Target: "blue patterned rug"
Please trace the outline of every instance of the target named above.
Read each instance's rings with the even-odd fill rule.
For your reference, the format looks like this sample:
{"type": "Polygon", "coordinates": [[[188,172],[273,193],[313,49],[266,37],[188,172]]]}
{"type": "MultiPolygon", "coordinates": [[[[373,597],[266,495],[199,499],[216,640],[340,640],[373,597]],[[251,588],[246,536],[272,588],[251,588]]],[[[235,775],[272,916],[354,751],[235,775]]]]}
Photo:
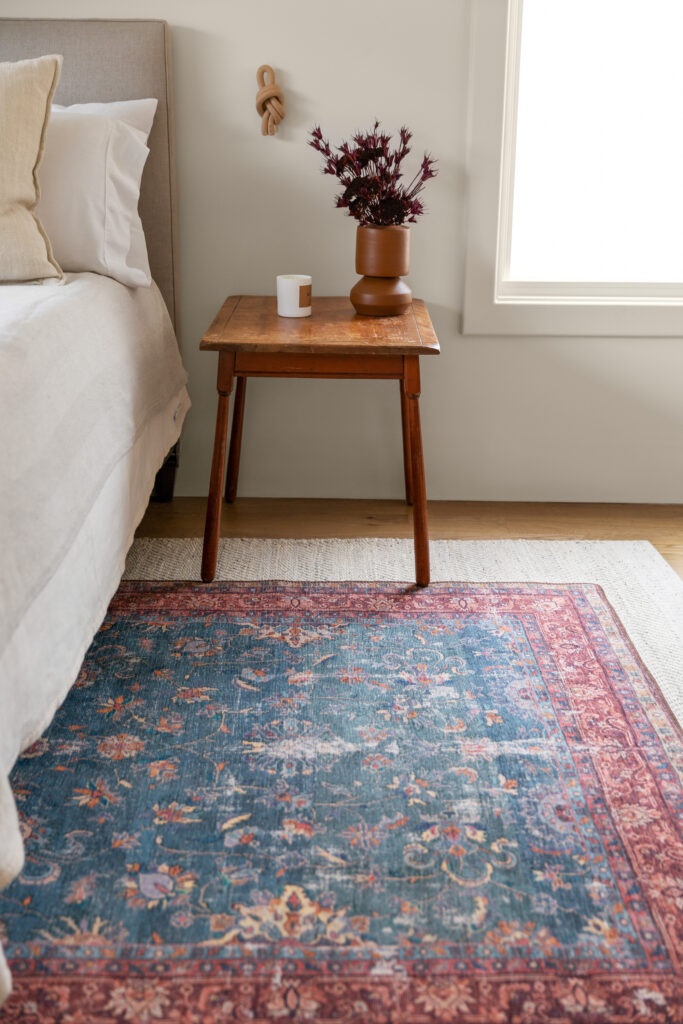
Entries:
{"type": "Polygon", "coordinates": [[[19,762],[12,777],[27,849],[26,870],[0,897],[0,929],[15,985],[3,1020],[101,1024],[117,1021],[213,1024],[230,1021],[298,1021],[400,1024],[563,1021],[575,1024],[683,1021],[683,795],[681,734],[599,587],[591,585],[436,584],[421,591],[397,584],[123,583],[86,660],[78,682],[47,733],[19,762]]]}

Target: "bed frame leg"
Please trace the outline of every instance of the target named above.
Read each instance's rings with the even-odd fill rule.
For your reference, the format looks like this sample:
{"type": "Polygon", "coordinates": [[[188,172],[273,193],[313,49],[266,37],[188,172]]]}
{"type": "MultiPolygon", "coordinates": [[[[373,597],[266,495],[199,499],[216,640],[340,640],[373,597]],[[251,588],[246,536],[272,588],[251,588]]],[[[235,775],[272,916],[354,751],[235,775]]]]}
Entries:
{"type": "Polygon", "coordinates": [[[173,500],[174,492],[176,471],[178,464],[178,456],[179,444],[176,443],[167,456],[163,464],[156,475],[154,485],[151,496],[151,500],[155,502],[169,502],[173,500]]]}

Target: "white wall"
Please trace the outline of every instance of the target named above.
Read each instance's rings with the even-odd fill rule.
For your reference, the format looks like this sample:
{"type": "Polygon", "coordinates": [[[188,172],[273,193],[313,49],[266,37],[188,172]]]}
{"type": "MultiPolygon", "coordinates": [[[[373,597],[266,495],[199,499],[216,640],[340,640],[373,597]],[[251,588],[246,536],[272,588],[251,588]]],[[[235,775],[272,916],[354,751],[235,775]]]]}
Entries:
{"type": "MultiPolygon", "coordinates": [[[[424,193],[430,211],[413,230],[411,288],[428,303],[443,348],[440,358],[424,358],[422,411],[429,497],[438,499],[581,500],[683,502],[683,339],[467,338],[458,334],[462,293],[469,0],[349,0],[341,6],[317,0],[62,0],[57,13],[53,0],[1,0],[2,16],[45,17],[163,17],[173,26],[181,241],[181,338],[194,403],[184,434],[177,494],[203,494],[207,489],[215,407],[215,354],[198,354],[198,341],[226,294],[273,292],[277,272],[311,272],[316,294],[346,294],[352,285],[355,223],[333,207],[334,179],[321,175],[318,155],[305,144],[308,131],[316,121],[334,142],[380,118],[389,131],[406,124],[413,129],[415,160],[427,149],[440,159],[440,173],[424,193]],[[261,63],[273,64],[287,96],[287,117],[275,138],[262,138],[255,108],[256,70],[261,63]]],[[[241,495],[397,497],[403,493],[398,386],[381,382],[265,381],[249,382],[240,487],[241,495]]]]}

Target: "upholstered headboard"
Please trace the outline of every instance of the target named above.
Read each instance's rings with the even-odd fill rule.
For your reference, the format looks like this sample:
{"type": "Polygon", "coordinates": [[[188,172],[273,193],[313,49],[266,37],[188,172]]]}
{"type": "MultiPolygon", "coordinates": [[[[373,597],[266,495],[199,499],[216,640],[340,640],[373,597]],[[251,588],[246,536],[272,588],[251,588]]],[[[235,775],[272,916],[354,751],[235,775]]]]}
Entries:
{"type": "Polygon", "coordinates": [[[145,231],[152,274],[163,295],[175,326],[177,319],[177,235],[170,31],[166,22],[156,20],[1,19],[0,24],[0,61],[10,61],[56,53],[65,57],[55,101],[65,105],[81,102],[97,102],[156,97],[158,105],[149,142],[150,152],[143,175],[139,210],[145,231]]]}

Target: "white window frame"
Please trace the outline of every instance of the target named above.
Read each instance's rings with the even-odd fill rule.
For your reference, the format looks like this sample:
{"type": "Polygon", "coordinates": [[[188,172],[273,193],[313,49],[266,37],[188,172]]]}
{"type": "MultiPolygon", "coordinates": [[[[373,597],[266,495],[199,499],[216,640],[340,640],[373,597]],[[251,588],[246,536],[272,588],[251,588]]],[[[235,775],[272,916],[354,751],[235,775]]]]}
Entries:
{"type": "Polygon", "coordinates": [[[512,281],[507,275],[511,235],[517,93],[523,0],[472,0],[472,13],[468,165],[467,242],[466,246],[463,330],[465,334],[512,335],[683,336],[683,284],[640,284],[512,281]]]}

